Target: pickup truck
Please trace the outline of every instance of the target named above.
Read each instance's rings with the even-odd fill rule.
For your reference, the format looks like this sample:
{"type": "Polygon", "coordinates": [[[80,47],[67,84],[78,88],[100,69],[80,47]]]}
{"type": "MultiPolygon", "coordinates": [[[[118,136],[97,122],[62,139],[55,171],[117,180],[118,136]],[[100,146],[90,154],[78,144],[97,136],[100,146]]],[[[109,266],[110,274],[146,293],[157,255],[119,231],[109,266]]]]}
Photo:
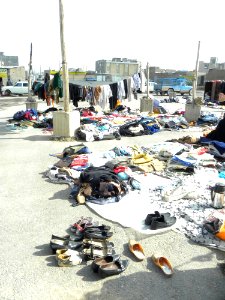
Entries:
{"type": "Polygon", "coordinates": [[[28,82],[26,81],[19,81],[14,84],[16,85],[10,86],[3,86],[2,89],[2,94],[6,96],[11,96],[9,95],[14,94],[19,95],[28,94],[28,82]]]}
{"type": "Polygon", "coordinates": [[[192,87],[191,83],[188,82],[186,78],[160,78],[154,88],[155,88],[155,92],[158,94],[159,92],[161,95],[168,94],[171,92],[176,92],[181,94],[182,95],[187,94],[192,95],[192,87]]]}

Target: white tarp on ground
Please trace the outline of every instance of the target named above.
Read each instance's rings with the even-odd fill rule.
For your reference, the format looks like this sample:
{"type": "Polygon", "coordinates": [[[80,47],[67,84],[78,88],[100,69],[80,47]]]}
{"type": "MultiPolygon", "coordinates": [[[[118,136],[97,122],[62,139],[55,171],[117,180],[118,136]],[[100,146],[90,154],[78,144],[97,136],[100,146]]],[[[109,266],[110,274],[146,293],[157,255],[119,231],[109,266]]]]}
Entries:
{"type": "Polygon", "coordinates": [[[225,241],[220,240],[205,230],[202,225],[205,221],[215,217],[225,220],[225,209],[216,210],[210,206],[210,192],[204,189],[200,192],[197,199],[187,200],[188,199],[176,200],[168,202],[161,201],[162,197],[156,192],[161,188],[166,189],[175,179],[167,179],[153,174],[149,174],[146,176],[140,175],[139,179],[135,176],[142,184],[142,191],[130,191],[130,193],[122,198],[119,202],[115,203],[100,205],[87,202],[86,204],[98,214],[106,219],[120,224],[125,227],[130,227],[144,234],[157,234],[169,230],[177,230],[183,233],[194,241],[203,245],[219,249],[225,251],[225,241]],[[159,211],[160,213],[169,212],[178,219],[177,220],[176,224],[168,228],[156,230],[150,230],[144,223],[147,214],[154,213],[154,211],[159,211]]]}

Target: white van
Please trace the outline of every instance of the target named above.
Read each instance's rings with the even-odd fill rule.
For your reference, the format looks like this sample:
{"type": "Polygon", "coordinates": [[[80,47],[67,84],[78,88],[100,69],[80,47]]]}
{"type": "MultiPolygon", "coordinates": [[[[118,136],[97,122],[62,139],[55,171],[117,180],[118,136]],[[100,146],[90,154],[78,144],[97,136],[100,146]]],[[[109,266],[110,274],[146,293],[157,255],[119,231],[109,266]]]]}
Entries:
{"type": "MultiPolygon", "coordinates": [[[[154,88],[155,82],[153,82],[149,81],[148,89],[149,93],[153,93],[154,92],[154,88]]],[[[146,87],[145,91],[147,94],[147,83],[146,81],[145,86],[146,87]]]]}

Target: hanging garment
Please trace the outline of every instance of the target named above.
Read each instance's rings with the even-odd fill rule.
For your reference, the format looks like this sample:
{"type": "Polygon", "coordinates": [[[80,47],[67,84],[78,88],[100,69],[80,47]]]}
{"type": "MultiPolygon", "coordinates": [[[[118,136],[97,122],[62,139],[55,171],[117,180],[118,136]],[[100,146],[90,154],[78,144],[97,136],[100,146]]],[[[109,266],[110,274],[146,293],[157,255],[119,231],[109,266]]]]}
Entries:
{"type": "Polygon", "coordinates": [[[128,90],[127,79],[123,79],[124,87],[125,94],[124,99],[127,99],[128,95],[128,90]]]}
{"type": "Polygon", "coordinates": [[[118,82],[118,100],[119,98],[121,102],[124,98],[125,96],[125,94],[124,83],[122,79],[121,81],[118,82]]]}
{"type": "Polygon", "coordinates": [[[100,96],[100,95],[102,91],[100,86],[96,86],[94,89],[94,92],[95,104],[98,104],[100,96]]]}
{"type": "Polygon", "coordinates": [[[70,98],[73,102],[73,105],[76,107],[78,107],[78,101],[81,100],[82,100],[83,96],[83,88],[82,86],[71,83],[69,83],[69,90],[70,98]]]}
{"type": "Polygon", "coordinates": [[[141,70],[140,75],[141,83],[140,87],[140,91],[143,93],[145,92],[146,87],[145,83],[146,85],[147,79],[146,78],[143,70],[141,70]]]}
{"type": "Polygon", "coordinates": [[[108,110],[109,108],[109,98],[112,97],[112,92],[109,85],[103,85],[102,87],[101,85],[102,92],[99,99],[99,104],[103,111],[108,110]]]}
{"type": "Polygon", "coordinates": [[[86,101],[90,102],[90,104],[92,104],[94,100],[94,91],[93,87],[87,87],[86,101]]]}
{"type": "Polygon", "coordinates": [[[62,98],[63,96],[63,84],[60,73],[59,72],[55,74],[53,79],[52,84],[54,92],[54,96],[55,96],[56,103],[59,103],[59,98],[62,98]]]}
{"type": "Polygon", "coordinates": [[[140,77],[138,73],[137,73],[133,75],[133,78],[136,91],[137,90],[139,90],[141,86],[141,81],[140,77]]]}
{"type": "Polygon", "coordinates": [[[110,83],[111,92],[112,90],[112,95],[109,99],[110,105],[110,109],[114,109],[116,105],[118,97],[118,83],[112,83],[111,85],[110,83]]]}

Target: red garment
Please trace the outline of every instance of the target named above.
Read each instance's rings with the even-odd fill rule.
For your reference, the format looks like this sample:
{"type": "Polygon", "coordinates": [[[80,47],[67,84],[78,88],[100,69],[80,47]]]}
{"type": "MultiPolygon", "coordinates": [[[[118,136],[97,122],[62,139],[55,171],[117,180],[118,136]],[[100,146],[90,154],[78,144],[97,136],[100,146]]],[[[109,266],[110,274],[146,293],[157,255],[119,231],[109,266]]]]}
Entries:
{"type": "Polygon", "coordinates": [[[70,165],[70,167],[77,166],[85,166],[88,162],[88,156],[83,154],[81,155],[79,155],[74,158],[70,165]]]}
{"type": "Polygon", "coordinates": [[[114,167],[114,171],[113,169],[114,173],[116,173],[117,174],[121,172],[129,172],[129,168],[124,166],[119,166],[115,168],[114,167]]]}

